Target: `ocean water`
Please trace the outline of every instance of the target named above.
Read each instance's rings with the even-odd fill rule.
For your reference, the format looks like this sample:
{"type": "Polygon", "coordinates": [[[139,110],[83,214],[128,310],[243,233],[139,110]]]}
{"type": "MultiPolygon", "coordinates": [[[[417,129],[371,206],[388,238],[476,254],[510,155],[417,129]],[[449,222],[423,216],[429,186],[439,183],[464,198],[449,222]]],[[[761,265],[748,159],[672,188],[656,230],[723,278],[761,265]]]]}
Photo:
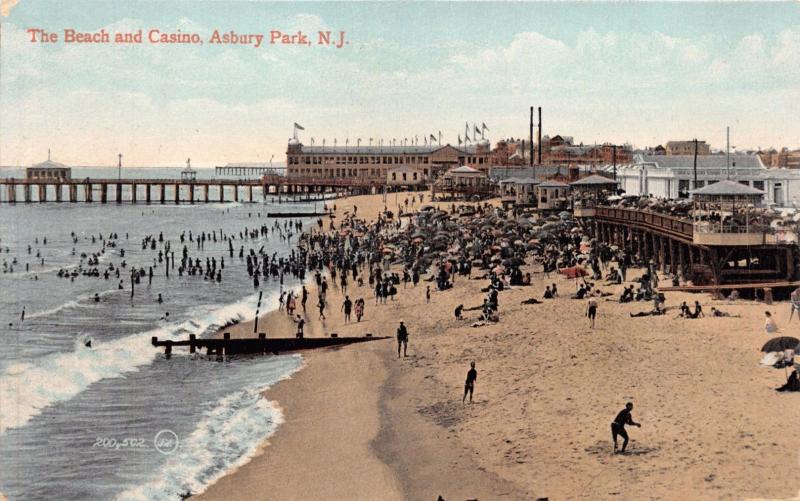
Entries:
{"type": "MultiPolygon", "coordinates": [[[[256,311],[259,291],[263,293],[261,312],[276,307],[279,290],[299,284],[291,277],[263,280],[256,290],[238,253],[240,246],[285,256],[292,247],[272,231],[267,238],[239,239],[240,232],[276,222],[265,214],[276,206],[267,202],[249,204],[150,205],[112,204],[0,204],[0,258],[6,266],[0,277],[0,335],[4,341],[0,353],[0,491],[10,499],[180,499],[182,495],[200,492],[231,468],[247,461],[261,441],[274,432],[282,417],[274,404],[262,397],[261,391],[302,367],[302,358],[296,355],[236,358],[221,362],[177,348],[171,361],[151,345],[151,338],[186,339],[190,333],[205,338],[230,321],[245,319],[256,311]],[[221,284],[199,276],[178,275],[182,246],[178,237],[184,231],[189,256],[205,264],[206,258],[224,259],[221,284]],[[166,275],[165,264],[157,261],[158,250],[142,249],[142,238],[161,234],[171,242],[177,266],[166,275]],[[82,254],[98,256],[99,277],[76,276],[74,280],[58,277],[59,270],[77,270],[82,254]],[[154,268],[152,285],[145,276],[130,299],[130,266],[154,268]],[[216,232],[217,242],[206,240],[202,249],[188,239],[188,234],[216,232]],[[220,239],[220,232],[235,234],[233,259],[228,255],[228,242],[220,239]],[[101,273],[111,265],[118,269],[124,259],[127,267],[105,279],[101,273]],[[116,231],[116,246],[102,245],[116,231]],[[165,302],[156,302],[160,292],[165,302]]],[[[313,205],[293,204],[293,209],[312,209],[313,205]]],[[[269,333],[269,324],[258,329],[269,333]]]]}

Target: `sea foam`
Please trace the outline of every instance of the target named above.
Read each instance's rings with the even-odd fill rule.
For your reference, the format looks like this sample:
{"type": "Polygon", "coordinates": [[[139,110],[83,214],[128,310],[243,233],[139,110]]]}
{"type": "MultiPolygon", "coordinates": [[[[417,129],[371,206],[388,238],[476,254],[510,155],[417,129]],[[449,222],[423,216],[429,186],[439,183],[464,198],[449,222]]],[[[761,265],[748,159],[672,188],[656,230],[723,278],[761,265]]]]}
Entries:
{"type": "Polygon", "coordinates": [[[287,378],[302,367],[302,358],[298,355],[282,357],[281,363],[275,366],[275,372],[268,380],[254,383],[251,387],[236,391],[215,402],[204,414],[193,431],[184,439],[179,439],[179,446],[168,458],[152,480],[123,492],[117,497],[118,501],[145,501],[177,500],[189,494],[196,495],[205,491],[210,485],[230,471],[246,463],[255,455],[261,442],[271,436],[283,421],[283,416],[279,408],[272,402],[263,397],[262,392],[274,383],[287,378]]]}
{"type": "MultiPolygon", "coordinates": [[[[193,333],[199,337],[212,332],[232,321],[240,321],[253,315],[256,308],[257,295],[252,295],[240,301],[226,306],[212,305],[195,308],[190,314],[190,320],[166,324],[148,331],[105,342],[94,338],[91,349],[84,346],[85,334],[77,335],[72,351],[48,355],[32,362],[14,364],[6,367],[0,375],[0,437],[9,429],[23,426],[49,406],[72,399],[92,384],[107,378],[119,377],[148,365],[161,353],[150,344],[153,336],[166,340],[177,340],[193,333]]],[[[274,302],[275,293],[267,295],[267,303],[274,302]]],[[[180,350],[173,355],[181,355],[180,350]]]]}

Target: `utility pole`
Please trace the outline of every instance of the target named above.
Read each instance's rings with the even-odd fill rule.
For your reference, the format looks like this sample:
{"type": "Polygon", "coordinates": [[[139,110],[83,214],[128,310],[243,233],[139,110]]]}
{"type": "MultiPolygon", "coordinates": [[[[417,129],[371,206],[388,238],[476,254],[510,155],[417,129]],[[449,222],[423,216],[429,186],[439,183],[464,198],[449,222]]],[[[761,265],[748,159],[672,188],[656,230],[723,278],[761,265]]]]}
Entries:
{"type": "Polygon", "coordinates": [[[695,137],[694,142],[694,154],[693,169],[694,185],[693,189],[697,189],[698,180],[697,179],[697,167],[698,145],[698,141],[695,137]]]}

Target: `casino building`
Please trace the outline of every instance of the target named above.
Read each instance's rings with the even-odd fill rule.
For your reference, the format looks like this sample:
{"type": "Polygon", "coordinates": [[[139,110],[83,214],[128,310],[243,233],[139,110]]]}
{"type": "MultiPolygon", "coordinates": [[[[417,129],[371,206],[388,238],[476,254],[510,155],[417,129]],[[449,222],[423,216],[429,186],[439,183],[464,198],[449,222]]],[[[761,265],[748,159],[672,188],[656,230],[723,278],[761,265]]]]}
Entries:
{"type": "Polygon", "coordinates": [[[287,151],[287,177],[351,179],[385,184],[391,173],[403,171],[410,178],[428,181],[436,178],[451,168],[462,166],[468,166],[484,172],[488,172],[490,161],[490,144],[488,140],[478,141],[475,146],[457,147],[449,145],[359,146],[307,146],[295,139],[289,139],[287,151]]]}

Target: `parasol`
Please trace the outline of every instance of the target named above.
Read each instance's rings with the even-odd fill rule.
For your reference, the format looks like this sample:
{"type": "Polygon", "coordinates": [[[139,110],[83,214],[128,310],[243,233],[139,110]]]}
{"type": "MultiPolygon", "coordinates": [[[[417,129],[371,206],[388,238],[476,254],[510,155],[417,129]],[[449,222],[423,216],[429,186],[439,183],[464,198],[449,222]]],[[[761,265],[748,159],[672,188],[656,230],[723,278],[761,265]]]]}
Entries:
{"type": "Polygon", "coordinates": [[[797,352],[796,348],[800,345],[800,341],[796,338],[788,336],[779,336],[771,339],[764,344],[761,349],[762,352],[781,352],[788,349],[793,349],[797,352]]]}

